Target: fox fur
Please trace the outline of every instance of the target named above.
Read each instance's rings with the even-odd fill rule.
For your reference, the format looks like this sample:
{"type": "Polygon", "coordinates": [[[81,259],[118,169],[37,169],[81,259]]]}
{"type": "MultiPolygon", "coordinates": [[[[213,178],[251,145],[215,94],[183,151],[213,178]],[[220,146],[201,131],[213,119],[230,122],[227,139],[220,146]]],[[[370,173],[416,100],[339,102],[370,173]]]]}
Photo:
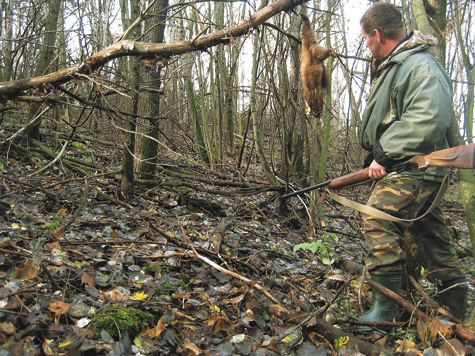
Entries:
{"type": "Polygon", "coordinates": [[[325,91],[328,86],[329,82],[328,74],[325,65],[323,61],[330,56],[334,56],[333,49],[328,49],[318,45],[316,37],[312,29],[307,14],[301,13],[302,23],[302,38],[301,59],[300,70],[303,86],[303,94],[306,105],[306,113],[313,115],[318,118],[322,115],[324,104],[324,97],[325,91]]]}

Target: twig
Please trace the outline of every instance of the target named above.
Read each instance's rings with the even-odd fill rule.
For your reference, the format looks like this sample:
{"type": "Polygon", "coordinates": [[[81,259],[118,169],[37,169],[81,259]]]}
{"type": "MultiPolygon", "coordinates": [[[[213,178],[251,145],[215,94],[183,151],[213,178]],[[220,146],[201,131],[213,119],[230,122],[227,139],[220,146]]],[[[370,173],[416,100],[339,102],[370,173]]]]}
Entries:
{"type": "Polygon", "coordinates": [[[1,299],[16,295],[21,294],[35,292],[39,292],[40,290],[41,289],[27,289],[15,291],[1,295],[0,296],[1,299]]]}
{"type": "Polygon", "coordinates": [[[343,291],[344,291],[351,281],[351,280],[344,283],[336,293],[332,299],[326,303],[326,305],[320,308],[311,314],[298,324],[291,328],[290,328],[284,333],[279,335],[274,338],[274,343],[278,343],[286,337],[294,332],[303,326],[312,319],[317,317],[323,314],[335,301],[343,291]]]}
{"type": "Polygon", "coordinates": [[[192,249],[196,256],[196,257],[200,259],[211,266],[224,273],[233,277],[241,280],[249,284],[254,288],[258,290],[263,293],[266,297],[276,304],[281,305],[281,303],[261,286],[257,283],[249,279],[234,272],[228,270],[218,265],[206,257],[200,255],[196,250],[189,239],[183,226],[180,222],[179,224],[185,238],[189,244],[190,248],[192,249]]]}
{"type": "Polygon", "coordinates": [[[58,185],[65,184],[71,182],[85,180],[92,178],[97,178],[102,176],[113,175],[120,173],[120,171],[112,171],[112,172],[90,175],[86,177],[72,178],[71,178],[53,183],[43,186],[44,189],[52,188],[58,185]]]}
{"type": "Polygon", "coordinates": [[[439,306],[439,304],[434,301],[427,295],[423,289],[411,275],[409,275],[409,279],[415,288],[422,296],[425,299],[426,303],[434,308],[438,314],[441,314],[458,324],[463,324],[463,322],[457,318],[452,315],[444,309],[439,306]]]}
{"type": "Polygon", "coordinates": [[[44,171],[53,165],[59,160],[63,157],[64,153],[66,148],[69,143],[68,139],[64,144],[61,150],[55,158],[50,162],[49,163],[38,170],[28,175],[27,177],[31,177],[40,173],[44,171]]]}
{"type": "Polygon", "coordinates": [[[85,185],[82,199],[80,205],[68,220],[65,225],[65,227],[66,227],[73,223],[77,218],[79,214],[84,208],[86,204],[90,189],[90,184],[88,184],[88,180],[86,178],[85,183],[85,185]]]}

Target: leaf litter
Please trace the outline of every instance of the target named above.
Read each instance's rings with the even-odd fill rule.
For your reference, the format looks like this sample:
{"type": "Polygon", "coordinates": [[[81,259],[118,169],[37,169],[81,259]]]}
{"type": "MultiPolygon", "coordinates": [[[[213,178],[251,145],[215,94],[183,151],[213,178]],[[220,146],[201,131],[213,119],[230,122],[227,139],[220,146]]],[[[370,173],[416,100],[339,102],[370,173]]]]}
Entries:
{"type": "MultiPolygon", "coordinates": [[[[351,335],[356,335],[363,341],[383,346],[393,354],[429,354],[427,350],[464,350],[470,349],[448,332],[444,338],[449,341],[430,344],[427,340],[437,338],[441,331],[431,324],[424,345],[416,337],[410,341],[407,335],[416,335],[422,324],[401,324],[401,332],[389,334],[379,329],[368,335],[360,335],[352,326],[359,313],[360,271],[365,251],[359,217],[353,212],[330,202],[325,205],[326,229],[318,239],[309,239],[305,218],[284,218],[277,215],[275,193],[267,191],[264,183],[255,181],[249,188],[263,191],[249,196],[218,195],[188,189],[183,191],[160,185],[138,185],[137,199],[126,204],[107,198],[116,196],[119,183],[117,174],[92,174],[87,180],[59,174],[22,179],[31,168],[19,157],[3,167],[1,200],[3,208],[0,218],[0,335],[2,355],[335,355],[361,355],[361,346],[351,335]],[[331,340],[317,325],[338,329],[344,334],[331,340]],[[198,205],[198,201],[212,202],[218,205],[198,205]],[[5,180],[16,175],[16,180],[5,180]]],[[[467,231],[458,215],[451,214],[462,242],[468,239],[467,231]]],[[[362,306],[367,309],[369,302],[363,290],[362,306]]],[[[367,189],[360,187],[360,196],[364,199],[367,189]]],[[[190,176],[195,177],[203,172],[192,172],[190,176]]],[[[297,202],[292,208],[302,209],[297,202]]]]}

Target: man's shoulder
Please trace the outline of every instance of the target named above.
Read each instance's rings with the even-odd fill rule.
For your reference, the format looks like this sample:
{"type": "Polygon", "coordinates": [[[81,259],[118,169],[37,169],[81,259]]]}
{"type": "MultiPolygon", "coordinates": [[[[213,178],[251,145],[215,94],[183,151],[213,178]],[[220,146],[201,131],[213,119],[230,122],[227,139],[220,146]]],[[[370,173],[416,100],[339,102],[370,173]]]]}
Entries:
{"type": "Polygon", "coordinates": [[[428,75],[432,75],[439,76],[445,78],[447,77],[446,71],[440,64],[435,57],[434,57],[426,50],[422,51],[416,51],[412,53],[408,53],[404,58],[400,58],[400,63],[402,71],[408,71],[413,74],[428,75]]]}

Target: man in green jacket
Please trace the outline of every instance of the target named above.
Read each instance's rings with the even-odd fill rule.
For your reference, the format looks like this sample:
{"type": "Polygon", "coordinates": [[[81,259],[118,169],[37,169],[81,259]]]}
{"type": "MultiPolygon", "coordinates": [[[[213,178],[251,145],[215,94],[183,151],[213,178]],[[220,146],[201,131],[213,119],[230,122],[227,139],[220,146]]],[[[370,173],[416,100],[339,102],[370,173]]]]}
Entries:
{"type": "MultiPolygon", "coordinates": [[[[423,36],[418,30],[407,36],[400,11],[391,3],[377,2],[367,10],[360,22],[363,36],[374,58],[371,91],[367,99],[360,136],[361,146],[370,153],[368,162],[370,178],[377,180],[367,205],[403,219],[412,220],[428,211],[437,194],[446,172],[445,168],[431,167],[422,173],[412,166],[402,172],[391,172],[391,168],[415,155],[424,155],[449,147],[446,136],[452,117],[452,83],[445,70],[428,52],[429,45],[437,44],[434,39],[423,36]]],[[[466,279],[451,243],[442,208],[438,206],[426,216],[416,221],[393,222],[364,214],[364,231],[369,250],[365,262],[372,279],[397,293],[400,288],[405,255],[403,245],[407,244],[411,253],[422,265],[428,273],[427,278],[438,285],[438,303],[456,317],[463,320],[466,312],[467,290],[466,279]]],[[[359,319],[363,321],[392,321],[398,318],[397,304],[374,290],[372,309],[359,319]]]]}

